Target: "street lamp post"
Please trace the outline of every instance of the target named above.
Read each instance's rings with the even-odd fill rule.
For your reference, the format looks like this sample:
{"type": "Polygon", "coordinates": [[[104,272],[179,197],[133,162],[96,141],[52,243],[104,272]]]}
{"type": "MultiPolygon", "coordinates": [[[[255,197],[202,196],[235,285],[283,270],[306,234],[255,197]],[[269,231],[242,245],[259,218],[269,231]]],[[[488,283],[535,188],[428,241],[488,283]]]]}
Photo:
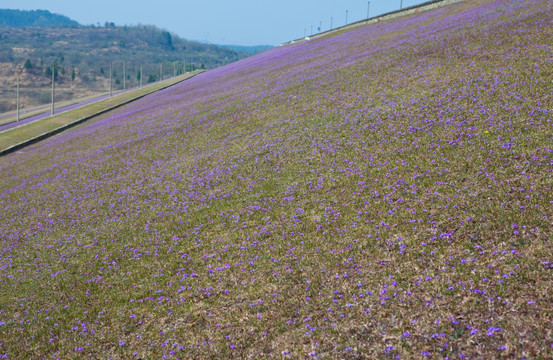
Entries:
{"type": "Polygon", "coordinates": [[[112,86],[113,82],[112,79],[113,72],[112,67],[112,63],[110,63],[110,82],[109,95],[111,98],[112,94],[112,86]]]}
{"type": "Polygon", "coordinates": [[[55,84],[55,73],[56,69],[54,64],[52,67],[52,80],[51,99],[51,116],[55,115],[54,114],[55,109],[54,108],[54,102],[55,84]]]}
{"type": "Polygon", "coordinates": [[[17,112],[17,122],[21,121],[20,120],[20,113],[19,96],[19,73],[17,73],[17,98],[16,102],[17,112]]]}
{"type": "Polygon", "coordinates": [[[348,23],[348,12],[350,11],[346,10],[346,16],[345,25],[349,24],[348,23]]]}
{"type": "Polygon", "coordinates": [[[370,9],[370,1],[368,1],[367,14],[367,19],[369,19],[370,9]]]}

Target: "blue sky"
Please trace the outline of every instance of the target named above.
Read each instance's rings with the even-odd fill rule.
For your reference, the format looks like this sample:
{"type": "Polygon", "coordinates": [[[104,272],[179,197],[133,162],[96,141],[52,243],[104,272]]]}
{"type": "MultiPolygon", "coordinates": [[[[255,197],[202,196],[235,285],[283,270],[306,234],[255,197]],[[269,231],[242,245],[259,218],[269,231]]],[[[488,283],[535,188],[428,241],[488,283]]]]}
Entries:
{"type": "MultiPolygon", "coordinates": [[[[346,10],[348,10],[348,23],[366,18],[368,0],[221,0],[159,0],[155,1],[131,0],[2,0],[0,7],[5,8],[30,10],[35,9],[44,9],[67,16],[83,24],[102,24],[106,21],[114,22],[118,25],[152,24],[170,31],[186,39],[219,44],[256,45],[266,44],[275,45],[304,36],[304,32],[311,33],[311,25],[315,33],[322,21],[322,30],[329,29],[332,16],[334,27],[344,25],[346,20],[346,10]]],[[[371,16],[398,9],[402,0],[372,0],[370,7],[371,16]]],[[[417,5],[425,0],[403,0],[403,7],[417,5]]]]}

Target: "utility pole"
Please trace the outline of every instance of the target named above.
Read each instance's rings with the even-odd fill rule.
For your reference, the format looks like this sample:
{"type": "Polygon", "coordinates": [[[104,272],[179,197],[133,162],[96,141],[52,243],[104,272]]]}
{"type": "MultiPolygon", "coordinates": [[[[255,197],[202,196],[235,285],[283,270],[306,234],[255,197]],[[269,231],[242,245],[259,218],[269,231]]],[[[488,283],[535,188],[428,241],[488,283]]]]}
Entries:
{"type": "Polygon", "coordinates": [[[53,65],[52,68],[52,80],[51,99],[51,116],[55,115],[54,114],[55,109],[54,106],[54,101],[55,83],[55,65],[53,65]]]}
{"type": "Polygon", "coordinates": [[[143,65],[141,65],[140,70],[140,88],[142,88],[143,80],[143,65]]]}
{"type": "Polygon", "coordinates": [[[161,62],[160,65],[160,81],[164,80],[163,79],[163,62],[161,62]]]}
{"type": "Polygon", "coordinates": [[[370,1],[368,1],[367,14],[367,19],[369,19],[370,9],[370,1]]]}
{"type": "Polygon", "coordinates": [[[123,80],[124,86],[124,90],[126,90],[126,62],[124,58],[123,63],[123,72],[124,82],[123,80]]]}
{"type": "Polygon", "coordinates": [[[349,24],[348,23],[348,12],[350,11],[346,10],[346,16],[345,25],[349,24]]]}
{"type": "Polygon", "coordinates": [[[17,98],[16,102],[17,108],[17,122],[21,121],[20,120],[20,114],[19,107],[20,109],[19,102],[19,73],[17,73],[17,98]]]}
{"type": "Polygon", "coordinates": [[[403,5],[403,0],[400,0],[400,9],[404,8],[403,7],[403,6],[402,3],[403,5]]]}
{"type": "Polygon", "coordinates": [[[112,94],[112,77],[113,73],[112,68],[112,63],[110,63],[110,82],[109,95],[111,98],[112,94]]]}
{"type": "Polygon", "coordinates": [[[333,17],[331,17],[330,24],[330,30],[332,30],[333,26],[333,17]]]}

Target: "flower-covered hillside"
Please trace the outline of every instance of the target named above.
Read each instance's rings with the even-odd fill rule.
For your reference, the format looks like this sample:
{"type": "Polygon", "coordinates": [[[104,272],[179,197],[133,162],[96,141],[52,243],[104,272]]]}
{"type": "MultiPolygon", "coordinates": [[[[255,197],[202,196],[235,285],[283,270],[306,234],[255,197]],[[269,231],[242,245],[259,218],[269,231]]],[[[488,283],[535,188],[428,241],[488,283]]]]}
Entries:
{"type": "Polygon", "coordinates": [[[275,49],[201,75],[0,160],[0,356],[11,358],[352,358],[553,358],[553,130],[552,126],[553,4],[547,1],[469,0],[455,5],[275,49]]]}

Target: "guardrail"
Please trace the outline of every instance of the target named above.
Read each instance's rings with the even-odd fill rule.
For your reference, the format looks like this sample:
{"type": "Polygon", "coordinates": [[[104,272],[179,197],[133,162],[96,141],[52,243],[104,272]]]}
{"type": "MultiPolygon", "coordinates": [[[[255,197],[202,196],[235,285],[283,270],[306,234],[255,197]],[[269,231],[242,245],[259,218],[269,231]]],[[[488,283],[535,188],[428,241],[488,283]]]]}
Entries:
{"type": "Polygon", "coordinates": [[[315,38],[330,34],[331,33],[343,30],[365,25],[399,17],[421,12],[461,2],[465,0],[432,0],[420,4],[396,10],[366,19],[361,20],[319,33],[309,36],[300,38],[283,43],[282,45],[288,45],[309,40],[315,38]]]}

